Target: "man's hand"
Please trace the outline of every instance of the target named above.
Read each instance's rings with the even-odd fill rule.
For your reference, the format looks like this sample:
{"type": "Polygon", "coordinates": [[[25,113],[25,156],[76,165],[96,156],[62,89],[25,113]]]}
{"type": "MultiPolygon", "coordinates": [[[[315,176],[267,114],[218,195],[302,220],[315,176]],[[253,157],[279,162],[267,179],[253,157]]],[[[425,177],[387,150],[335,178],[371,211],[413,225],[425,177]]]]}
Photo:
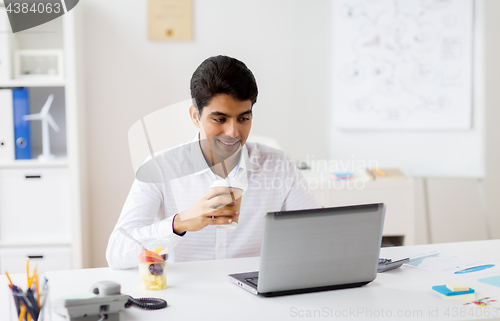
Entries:
{"type": "Polygon", "coordinates": [[[233,201],[231,194],[231,188],[225,187],[219,187],[213,188],[203,196],[193,205],[188,209],[176,215],[173,224],[174,233],[181,234],[187,231],[198,231],[209,225],[213,225],[230,224],[232,221],[232,217],[239,215],[238,211],[222,208],[227,205],[236,205],[236,201],[233,201]]]}

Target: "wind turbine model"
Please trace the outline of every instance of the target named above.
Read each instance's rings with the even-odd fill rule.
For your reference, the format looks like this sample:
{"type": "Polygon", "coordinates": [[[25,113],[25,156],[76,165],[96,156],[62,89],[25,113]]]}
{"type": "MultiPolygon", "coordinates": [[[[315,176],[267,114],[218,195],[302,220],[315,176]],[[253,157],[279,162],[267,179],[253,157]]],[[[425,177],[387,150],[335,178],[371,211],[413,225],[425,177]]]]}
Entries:
{"type": "Polygon", "coordinates": [[[57,132],[60,130],[58,126],[55,122],[52,117],[49,113],[50,108],[54,98],[54,94],[50,94],[45,104],[42,108],[40,113],[36,114],[27,115],[23,116],[23,120],[27,121],[36,120],[41,120],[42,124],[42,135],[43,153],[37,158],[41,161],[47,161],[55,158],[55,156],[50,153],[50,148],[49,131],[48,124],[57,132]]]}

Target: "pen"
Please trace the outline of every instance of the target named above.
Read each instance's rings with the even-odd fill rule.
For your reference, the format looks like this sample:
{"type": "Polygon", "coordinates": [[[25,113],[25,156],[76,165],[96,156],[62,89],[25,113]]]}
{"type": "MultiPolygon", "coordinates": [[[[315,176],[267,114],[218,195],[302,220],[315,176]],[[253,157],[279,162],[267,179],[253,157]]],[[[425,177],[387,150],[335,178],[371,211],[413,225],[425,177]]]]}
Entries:
{"type": "Polygon", "coordinates": [[[38,318],[39,313],[39,309],[35,298],[33,289],[29,288],[27,290],[26,296],[28,303],[28,305],[31,307],[28,310],[29,315],[28,316],[28,320],[32,318],[33,319],[36,321],[38,318]]]}
{"type": "Polygon", "coordinates": [[[34,315],[31,304],[28,299],[27,297],[20,288],[14,285],[12,288],[13,291],[15,296],[19,298],[20,304],[22,306],[20,314],[20,317],[22,313],[23,314],[23,318],[20,318],[20,320],[24,319],[24,316],[28,313],[28,317],[29,319],[30,315],[34,315]],[[23,308],[25,310],[24,313],[23,312],[23,308]]]}
{"type": "Polygon", "coordinates": [[[45,307],[45,304],[47,300],[48,294],[48,280],[49,279],[45,278],[45,281],[42,287],[42,292],[44,296],[42,299],[41,306],[40,310],[41,309],[45,307]]]}
{"type": "Polygon", "coordinates": [[[29,321],[32,317],[35,321],[38,319],[38,309],[34,306],[36,306],[36,302],[34,300],[33,295],[33,291],[30,289],[28,289],[27,293],[23,293],[23,291],[19,288],[15,286],[14,286],[16,294],[18,297],[21,303],[26,311],[25,312],[27,315],[29,321]]]}
{"type": "Polygon", "coordinates": [[[472,267],[457,271],[453,274],[464,274],[479,271],[487,269],[496,266],[493,264],[486,264],[488,265],[483,265],[472,267]]]}
{"type": "Polygon", "coordinates": [[[6,271],[5,273],[10,283],[9,287],[12,291],[13,293],[14,301],[16,308],[18,316],[20,314],[20,310],[19,299],[15,293],[15,287],[8,273],[6,271]]]}

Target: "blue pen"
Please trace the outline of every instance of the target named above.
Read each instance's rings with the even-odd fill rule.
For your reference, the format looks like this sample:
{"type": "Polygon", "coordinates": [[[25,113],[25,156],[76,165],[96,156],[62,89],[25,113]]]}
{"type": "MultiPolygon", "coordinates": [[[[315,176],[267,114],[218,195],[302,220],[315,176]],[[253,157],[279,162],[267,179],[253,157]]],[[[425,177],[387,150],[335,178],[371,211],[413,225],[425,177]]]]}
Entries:
{"type": "Polygon", "coordinates": [[[31,305],[32,311],[31,315],[34,320],[35,321],[37,321],[39,314],[39,310],[37,302],[35,298],[33,289],[29,288],[28,287],[26,295],[31,305]]]}
{"type": "Polygon", "coordinates": [[[19,299],[16,294],[15,294],[17,290],[17,286],[14,285],[8,273],[6,271],[5,274],[9,281],[9,287],[11,290],[13,295],[16,308],[17,314],[18,315],[20,314],[20,310],[21,310],[19,303],[19,299]]]}
{"type": "Polygon", "coordinates": [[[49,279],[45,278],[45,281],[42,287],[42,291],[40,295],[41,295],[42,299],[41,298],[41,303],[40,312],[43,308],[44,310],[45,305],[48,295],[48,280],[49,279]]]}
{"type": "Polygon", "coordinates": [[[11,285],[10,288],[12,290],[15,304],[17,313],[18,316],[20,314],[20,310],[21,310],[19,303],[19,299],[17,295],[16,296],[17,286],[13,285],[11,285]]]}
{"type": "Polygon", "coordinates": [[[487,269],[496,266],[493,264],[486,264],[488,265],[484,265],[472,267],[457,271],[453,274],[463,274],[470,273],[487,269]]]}
{"type": "Polygon", "coordinates": [[[35,311],[34,307],[31,302],[31,301],[23,291],[18,287],[16,287],[16,295],[18,296],[19,300],[26,308],[27,313],[29,313],[35,321],[38,319],[38,315],[37,311],[35,311]]]}

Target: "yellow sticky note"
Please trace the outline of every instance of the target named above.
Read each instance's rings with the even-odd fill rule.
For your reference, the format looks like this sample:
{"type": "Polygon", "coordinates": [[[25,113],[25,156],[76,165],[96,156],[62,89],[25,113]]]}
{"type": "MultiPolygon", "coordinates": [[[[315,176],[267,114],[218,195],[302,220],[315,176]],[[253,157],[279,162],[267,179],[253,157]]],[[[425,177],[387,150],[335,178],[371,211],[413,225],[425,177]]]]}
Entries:
{"type": "Polygon", "coordinates": [[[442,294],[439,295],[444,299],[449,300],[459,300],[472,301],[476,299],[476,295],[475,293],[472,293],[468,294],[451,296],[446,296],[442,294]]]}
{"type": "Polygon", "coordinates": [[[446,284],[446,287],[450,290],[454,292],[463,291],[468,291],[469,289],[469,287],[462,283],[457,282],[455,283],[450,283],[446,284]]]}

